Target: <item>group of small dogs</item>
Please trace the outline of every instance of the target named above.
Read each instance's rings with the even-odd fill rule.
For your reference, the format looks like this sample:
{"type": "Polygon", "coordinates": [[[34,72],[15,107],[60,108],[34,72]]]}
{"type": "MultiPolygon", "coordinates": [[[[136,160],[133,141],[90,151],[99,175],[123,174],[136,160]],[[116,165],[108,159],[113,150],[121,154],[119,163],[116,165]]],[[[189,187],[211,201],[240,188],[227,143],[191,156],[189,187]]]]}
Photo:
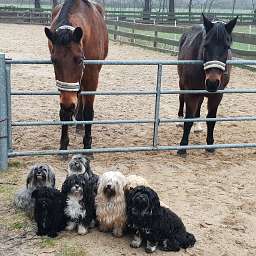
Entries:
{"type": "Polygon", "coordinates": [[[47,235],[50,237],[56,237],[60,231],[65,230],[71,231],[76,230],[78,234],[83,235],[87,234],[91,228],[97,227],[101,232],[111,232],[115,237],[120,237],[124,234],[131,234],[134,236],[130,245],[134,248],[138,248],[145,244],[145,251],[149,253],[153,252],[158,248],[165,251],[178,251],[182,248],[185,249],[194,245],[196,240],[193,234],[187,232],[182,220],[163,203],[160,200],[156,192],[149,186],[147,181],[143,177],[135,175],[125,176],[120,172],[116,170],[111,170],[106,172],[99,176],[95,174],[90,165],[90,160],[81,155],[74,155],[68,165],[68,173],[60,191],[55,188],[55,175],[52,167],[46,164],[34,165],[27,176],[26,186],[16,193],[14,200],[15,206],[23,210],[32,218],[36,221],[38,230],[36,234],[40,236],[47,235]]]}

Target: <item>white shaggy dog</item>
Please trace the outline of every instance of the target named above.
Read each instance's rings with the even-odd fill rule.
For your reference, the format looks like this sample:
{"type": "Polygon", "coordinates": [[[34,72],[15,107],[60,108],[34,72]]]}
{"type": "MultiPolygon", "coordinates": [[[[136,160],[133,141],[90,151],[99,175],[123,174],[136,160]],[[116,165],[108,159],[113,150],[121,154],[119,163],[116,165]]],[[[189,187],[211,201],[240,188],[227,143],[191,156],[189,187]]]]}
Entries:
{"type": "Polygon", "coordinates": [[[105,232],[112,231],[114,236],[121,237],[126,224],[126,202],[125,198],[124,189],[126,185],[126,177],[121,173],[117,171],[108,171],[99,177],[98,188],[97,195],[95,199],[96,209],[96,217],[99,224],[99,231],[105,232]]]}
{"type": "Polygon", "coordinates": [[[128,176],[127,177],[127,182],[125,187],[125,191],[129,191],[133,189],[138,186],[143,186],[141,185],[149,187],[149,185],[148,181],[144,178],[140,176],[136,175],[130,175],[128,176]]]}

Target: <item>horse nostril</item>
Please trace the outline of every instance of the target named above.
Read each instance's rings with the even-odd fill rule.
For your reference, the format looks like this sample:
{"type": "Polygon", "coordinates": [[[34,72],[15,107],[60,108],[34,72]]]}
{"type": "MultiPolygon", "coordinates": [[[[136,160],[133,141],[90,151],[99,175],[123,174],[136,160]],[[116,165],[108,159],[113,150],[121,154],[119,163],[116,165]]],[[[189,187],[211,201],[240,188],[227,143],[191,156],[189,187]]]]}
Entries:
{"type": "Polygon", "coordinates": [[[207,79],[206,82],[206,90],[210,92],[216,92],[218,89],[220,85],[220,81],[218,80],[213,80],[207,79]]]}

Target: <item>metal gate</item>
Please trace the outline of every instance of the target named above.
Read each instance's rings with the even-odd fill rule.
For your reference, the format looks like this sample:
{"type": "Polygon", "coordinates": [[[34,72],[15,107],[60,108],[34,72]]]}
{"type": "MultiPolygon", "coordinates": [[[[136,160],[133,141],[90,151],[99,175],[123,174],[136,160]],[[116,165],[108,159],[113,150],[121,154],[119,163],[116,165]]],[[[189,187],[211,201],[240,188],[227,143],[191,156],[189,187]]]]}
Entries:
{"type": "MultiPolygon", "coordinates": [[[[168,118],[160,118],[160,103],[162,94],[210,94],[205,90],[180,90],[170,89],[172,90],[161,89],[162,69],[163,65],[176,65],[180,64],[189,65],[202,65],[202,61],[184,61],[172,60],[168,61],[160,60],[134,60],[130,61],[94,60],[85,60],[86,65],[98,64],[109,65],[153,65],[157,66],[157,74],[155,90],[149,91],[96,91],[98,92],[84,91],[80,93],[84,95],[151,95],[155,96],[155,111],[153,119],[114,120],[73,121],[32,121],[22,122],[20,121],[12,122],[11,103],[11,99],[12,95],[21,95],[26,96],[45,95],[43,96],[59,95],[58,91],[12,91],[11,86],[10,75],[11,65],[30,65],[37,64],[48,65],[52,63],[48,60],[18,60],[6,59],[4,54],[0,54],[0,144],[0,169],[6,169],[8,165],[8,158],[12,157],[23,156],[49,155],[62,154],[86,153],[89,152],[98,153],[121,152],[152,151],[188,149],[235,148],[247,148],[256,147],[256,143],[230,144],[198,145],[178,146],[180,145],[162,146],[158,144],[158,131],[160,123],[187,122],[195,122],[216,121],[220,122],[227,121],[256,121],[256,116],[246,116],[215,118],[196,118],[190,119],[168,118]],[[31,126],[64,125],[63,124],[71,125],[82,124],[104,124],[108,125],[115,124],[146,124],[148,123],[152,124],[153,128],[152,144],[147,146],[125,147],[116,147],[69,150],[52,150],[30,151],[14,151],[12,145],[12,127],[31,126]]],[[[256,88],[252,89],[230,89],[220,90],[214,93],[256,93],[256,88]]],[[[226,62],[229,65],[256,65],[256,60],[234,60],[226,62]]]]}

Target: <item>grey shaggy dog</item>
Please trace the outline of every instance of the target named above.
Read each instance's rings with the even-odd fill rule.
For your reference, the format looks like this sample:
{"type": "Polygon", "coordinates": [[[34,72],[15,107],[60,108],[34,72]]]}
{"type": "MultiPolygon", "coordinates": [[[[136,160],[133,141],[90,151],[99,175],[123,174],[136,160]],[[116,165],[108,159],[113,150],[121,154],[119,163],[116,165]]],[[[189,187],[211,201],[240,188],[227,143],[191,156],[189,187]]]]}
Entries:
{"type": "Polygon", "coordinates": [[[93,176],[93,173],[90,166],[90,160],[82,155],[81,154],[77,154],[73,156],[68,165],[68,176],[70,176],[74,174],[78,175],[83,174],[88,177],[85,178],[87,178],[93,176]]]}
{"type": "Polygon", "coordinates": [[[25,211],[27,215],[33,218],[34,214],[35,200],[31,198],[32,192],[36,189],[42,187],[48,187],[55,188],[55,175],[53,169],[50,165],[46,164],[37,164],[33,166],[32,166],[30,171],[28,174],[26,182],[26,186],[21,189],[15,194],[14,201],[14,205],[18,208],[25,211]]]}

